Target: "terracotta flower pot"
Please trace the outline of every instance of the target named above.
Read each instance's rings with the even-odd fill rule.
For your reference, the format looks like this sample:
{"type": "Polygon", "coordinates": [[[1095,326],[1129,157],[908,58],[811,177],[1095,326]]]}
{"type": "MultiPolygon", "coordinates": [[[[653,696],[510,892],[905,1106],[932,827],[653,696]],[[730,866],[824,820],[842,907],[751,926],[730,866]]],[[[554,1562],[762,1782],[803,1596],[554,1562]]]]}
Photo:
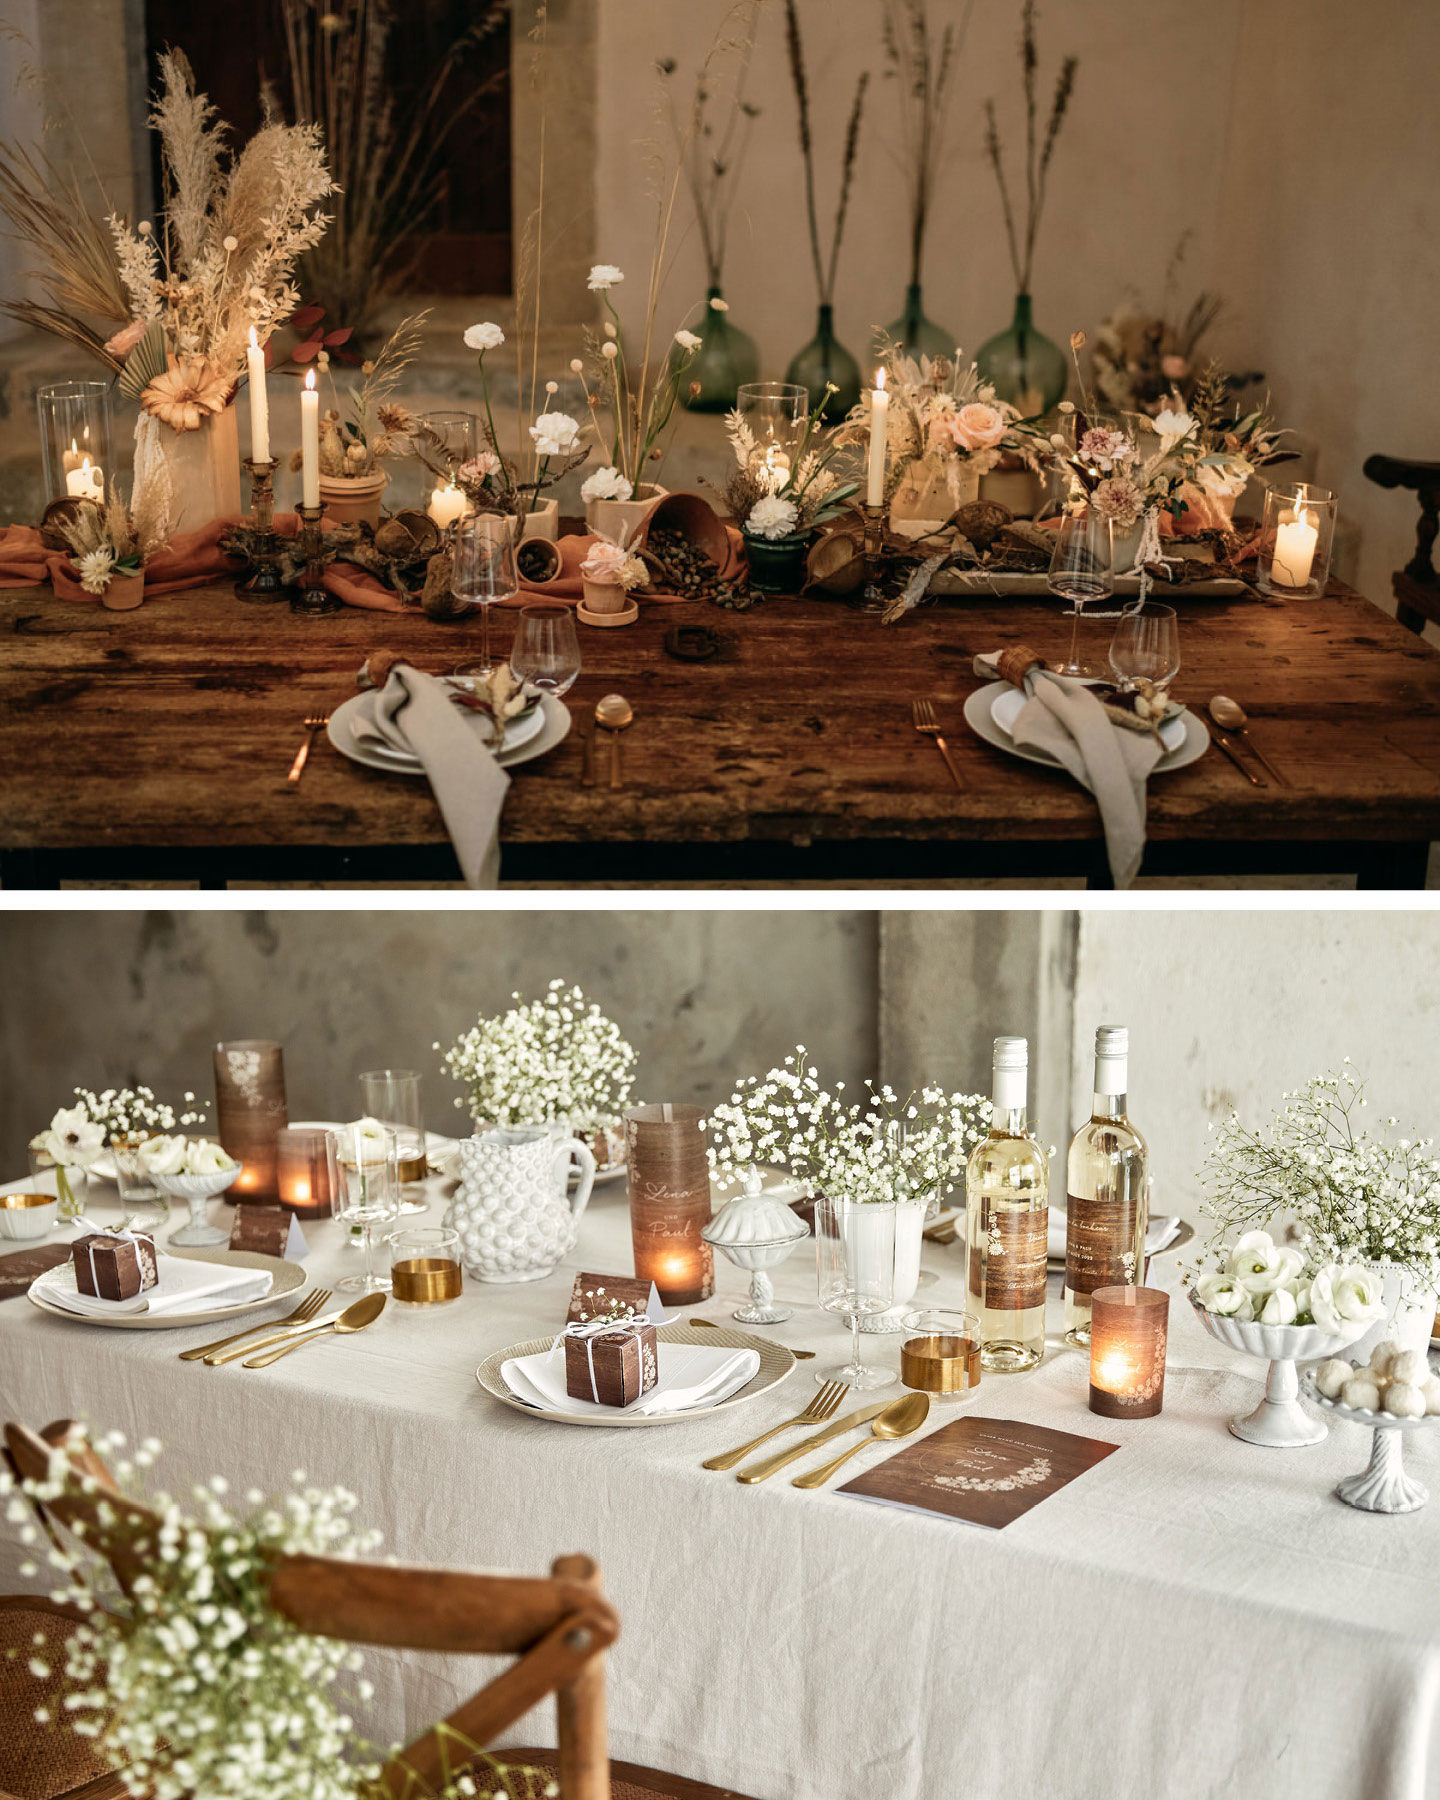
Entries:
{"type": "Polygon", "coordinates": [[[597,581],[582,575],[582,583],[585,606],[589,612],[597,614],[619,613],[627,608],[630,601],[625,589],[618,581],[597,581]]]}
{"type": "Polygon", "coordinates": [[[141,605],[144,597],[145,576],[143,567],[132,572],[120,570],[113,572],[101,596],[101,603],[107,610],[122,611],[133,610],[141,605]]]}
{"type": "Polygon", "coordinates": [[[588,530],[616,542],[626,542],[644,524],[649,514],[668,493],[662,486],[641,483],[628,501],[598,499],[587,502],[585,516],[588,530]]]}
{"type": "Polygon", "coordinates": [[[556,540],[533,534],[522,539],[517,548],[517,559],[523,581],[537,585],[554,581],[561,575],[563,559],[556,540]]]}
{"type": "Polygon", "coordinates": [[[381,495],[389,479],[382,469],[362,476],[335,477],[323,475],[319,476],[319,496],[329,521],[336,525],[357,524],[365,521],[378,528],[381,495]]]}
{"type": "Polygon", "coordinates": [[[644,548],[652,531],[661,528],[677,531],[691,546],[701,551],[721,569],[725,567],[730,555],[730,542],[726,526],[709,502],[697,493],[678,492],[665,495],[648,513],[636,537],[634,548],[638,551],[644,548]]]}

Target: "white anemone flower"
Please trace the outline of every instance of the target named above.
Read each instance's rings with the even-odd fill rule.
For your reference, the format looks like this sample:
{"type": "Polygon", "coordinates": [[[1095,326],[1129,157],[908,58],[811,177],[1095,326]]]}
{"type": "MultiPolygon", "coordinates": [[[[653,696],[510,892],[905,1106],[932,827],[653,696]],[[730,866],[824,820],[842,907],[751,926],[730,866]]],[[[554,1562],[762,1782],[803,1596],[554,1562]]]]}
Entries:
{"type": "Polygon", "coordinates": [[[604,292],[623,281],[624,277],[623,273],[616,265],[596,264],[590,269],[587,286],[591,292],[604,292]]]}
{"type": "Polygon", "coordinates": [[[463,340],[466,347],[482,353],[499,347],[505,342],[505,336],[501,326],[492,322],[482,322],[471,326],[465,331],[463,340]]]}

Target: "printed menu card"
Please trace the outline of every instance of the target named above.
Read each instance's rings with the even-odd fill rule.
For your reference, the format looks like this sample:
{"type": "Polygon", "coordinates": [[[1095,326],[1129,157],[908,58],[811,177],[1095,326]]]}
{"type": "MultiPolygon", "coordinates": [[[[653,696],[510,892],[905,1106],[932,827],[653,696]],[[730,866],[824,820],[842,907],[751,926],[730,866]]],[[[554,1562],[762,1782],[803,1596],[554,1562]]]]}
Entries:
{"type": "Polygon", "coordinates": [[[1006,1419],[967,1417],[955,1420],[841,1486],[837,1491],[864,1500],[940,1515],[991,1528],[1002,1529],[1112,1453],[1118,1445],[1006,1419]]]}

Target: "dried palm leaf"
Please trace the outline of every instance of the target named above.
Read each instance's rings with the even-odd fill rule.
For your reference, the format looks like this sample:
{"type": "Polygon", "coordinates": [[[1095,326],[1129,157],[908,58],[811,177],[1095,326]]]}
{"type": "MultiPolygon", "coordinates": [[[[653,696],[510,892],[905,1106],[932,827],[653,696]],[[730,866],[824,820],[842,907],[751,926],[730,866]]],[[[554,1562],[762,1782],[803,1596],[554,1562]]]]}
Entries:
{"type": "Polygon", "coordinates": [[[144,334],[127,356],[117,382],[118,390],[123,397],[138,402],[145,388],[166,372],[168,365],[165,337],[163,328],[158,319],[150,321],[144,334]]]}

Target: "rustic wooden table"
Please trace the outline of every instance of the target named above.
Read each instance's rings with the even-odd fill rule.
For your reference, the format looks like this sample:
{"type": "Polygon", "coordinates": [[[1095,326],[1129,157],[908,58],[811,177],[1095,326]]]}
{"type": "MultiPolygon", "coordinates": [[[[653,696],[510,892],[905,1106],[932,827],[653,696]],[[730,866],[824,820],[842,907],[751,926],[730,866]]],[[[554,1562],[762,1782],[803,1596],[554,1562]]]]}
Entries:
{"type": "MultiPolygon", "coordinates": [[[[975,738],[961,719],[975,653],[1022,641],[1058,652],[1069,634],[1058,603],[985,597],[940,601],[893,628],[844,603],[775,599],[741,615],[698,604],[645,607],[635,628],[581,631],[585,668],[569,699],[579,725],[606,691],[623,691],[637,715],[623,742],[624,788],[581,787],[581,734],[514,774],[503,829],[507,878],[547,882],[749,880],[1078,876],[1106,885],[1097,809],[1069,778],[1014,759],[975,738]],[[967,786],[957,793],[934,744],[913,731],[910,701],[932,697],[967,786]],[[662,641],[675,624],[704,624],[720,636],[719,654],[702,664],[674,660],[662,641]]],[[[458,872],[427,784],[354,766],[320,738],[299,788],[285,784],[305,714],[328,712],[354,691],[354,674],[369,649],[387,646],[440,673],[474,653],[477,626],[347,609],[317,620],[214,587],[149,600],[133,614],[59,601],[43,589],[0,592],[0,874],[7,886],[51,887],[61,879],[444,880],[458,872]]],[[[1254,789],[1213,746],[1194,766],[1150,783],[1147,874],[1356,873],[1361,888],[1422,887],[1429,841],[1440,838],[1440,656],[1359,595],[1339,588],[1318,602],[1181,598],[1181,697],[1198,706],[1218,691],[1240,700],[1288,785],[1254,789]]],[[[1085,626],[1103,656],[1109,624],[1085,626]]]]}

